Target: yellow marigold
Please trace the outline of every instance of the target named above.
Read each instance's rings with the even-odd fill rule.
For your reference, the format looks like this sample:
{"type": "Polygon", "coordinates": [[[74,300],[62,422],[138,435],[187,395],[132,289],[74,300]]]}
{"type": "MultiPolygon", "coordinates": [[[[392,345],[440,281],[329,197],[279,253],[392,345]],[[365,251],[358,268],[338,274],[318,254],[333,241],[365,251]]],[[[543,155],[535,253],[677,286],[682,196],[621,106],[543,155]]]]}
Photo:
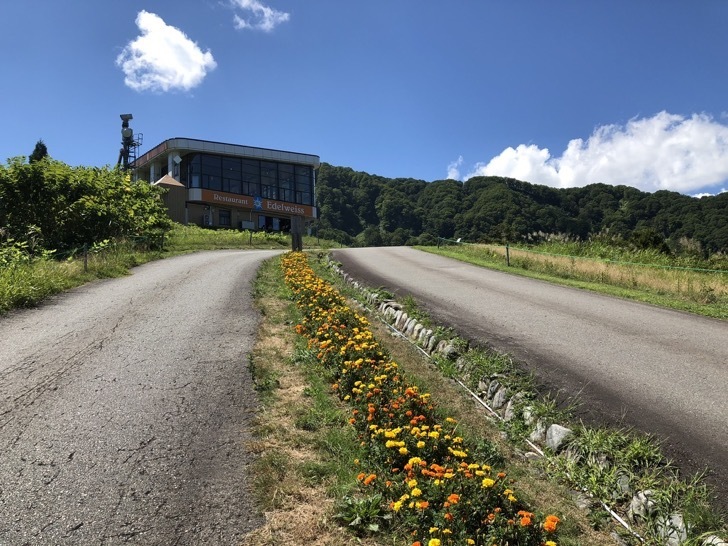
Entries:
{"type": "Polygon", "coordinates": [[[416,487],[411,490],[411,495],[414,497],[418,497],[422,495],[422,490],[416,487]]]}
{"type": "Polygon", "coordinates": [[[492,487],[495,483],[495,481],[489,478],[484,478],[482,481],[482,487],[484,488],[488,488],[492,487]]]}
{"type": "Polygon", "coordinates": [[[431,539],[430,539],[428,543],[428,546],[441,546],[441,542],[439,539],[435,538],[431,539]]]}

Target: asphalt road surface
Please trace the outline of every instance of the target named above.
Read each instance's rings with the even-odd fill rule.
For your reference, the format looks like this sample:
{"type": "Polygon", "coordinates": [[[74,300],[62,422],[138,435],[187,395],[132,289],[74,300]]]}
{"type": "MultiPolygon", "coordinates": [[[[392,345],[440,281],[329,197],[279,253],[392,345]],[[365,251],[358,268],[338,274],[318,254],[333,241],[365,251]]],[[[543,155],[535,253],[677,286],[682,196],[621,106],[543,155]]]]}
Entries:
{"type": "Polygon", "coordinates": [[[247,488],[250,459],[245,447],[257,402],[247,368],[247,355],[255,340],[259,318],[251,300],[251,282],[260,263],[275,253],[264,251],[222,251],[186,255],[136,267],[131,276],[94,283],[61,295],[38,308],[0,317],[0,545],[125,544],[239,544],[239,537],[262,523],[262,516],[253,509],[247,488]]]}
{"type": "Polygon", "coordinates": [[[466,338],[513,355],[535,373],[543,385],[562,395],[577,396],[584,404],[581,416],[588,422],[617,424],[652,433],[664,441],[664,451],[689,474],[709,468],[708,481],[718,489],[719,503],[728,510],[728,323],[511,275],[493,271],[404,247],[336,250],[334,256],[352,276],[370,286],[385,288],[401,297],[410,294],[439,324],[452,326],[466,338]]]}

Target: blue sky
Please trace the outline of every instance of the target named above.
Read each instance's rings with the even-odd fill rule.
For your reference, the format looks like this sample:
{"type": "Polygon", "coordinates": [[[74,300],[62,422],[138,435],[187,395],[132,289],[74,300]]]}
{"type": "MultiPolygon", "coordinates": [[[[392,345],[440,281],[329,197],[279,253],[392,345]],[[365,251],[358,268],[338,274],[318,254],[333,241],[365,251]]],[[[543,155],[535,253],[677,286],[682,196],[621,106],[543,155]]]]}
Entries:
{"type": "Polygon", "coordinates": [[[53,157],[72,165],[115,165],[120,145],[120,113],[133,113],[132,128],[143,135],[142,153],[167,138],[181,136],[316,154],[325,162],[388,177],[412,177],[431,181],[449,177],[464,180],[476,174],[502,175],[561,188],[597,182],[631,185],[646,191],[668,189],[694,195],[728,190],[728,0],[552,0],[463,0],[452,2],[429,0],[371,0],[363,3],[338,0],[203,0],[102,2],[86,0],[27,0],[3,3],[0,48],[2,64],[0,157],[28,155],[41,137],[53,157]]]}

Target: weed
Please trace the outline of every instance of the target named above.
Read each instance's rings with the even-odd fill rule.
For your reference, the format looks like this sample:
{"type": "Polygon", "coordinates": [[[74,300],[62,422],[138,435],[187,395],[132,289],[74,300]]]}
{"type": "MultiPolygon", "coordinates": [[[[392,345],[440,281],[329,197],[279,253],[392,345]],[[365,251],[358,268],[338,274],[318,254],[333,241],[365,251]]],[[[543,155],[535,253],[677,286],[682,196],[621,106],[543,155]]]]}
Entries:
{"type": "Polygon", "coordinates": [[[376,494],[368,496],[360,497],[346,496],[338,504],[338,511],[334,517],[339,521],[349,526],[359,536],[380,532],[391,521],[392,516],[391,512],[387,512],[383,507],[383,498],[381,494],[376,494]]]}

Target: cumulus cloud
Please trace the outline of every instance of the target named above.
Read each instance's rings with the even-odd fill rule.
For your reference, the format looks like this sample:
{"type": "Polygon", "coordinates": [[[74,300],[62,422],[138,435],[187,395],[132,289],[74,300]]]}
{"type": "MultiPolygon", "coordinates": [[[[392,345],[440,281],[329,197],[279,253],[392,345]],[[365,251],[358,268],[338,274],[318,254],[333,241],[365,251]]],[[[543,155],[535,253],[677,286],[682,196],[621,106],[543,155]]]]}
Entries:
{"type": "Polygon", "coordinates": [[[258,0],[232,0],[232,6],[250,13],[250,17],[244,18],[237,14],[234,15],[234,24],[236,29],[255,29],[270,32],[277,26],[282,23],[288,21],[290,17],[289,13],[282,12],[265,5],[258,0]]]}
{"type": "Polygon", "coordinates": [[[217,66],[210,50],[204,52],[178,28],[166,24],[162,18],[155,14],[140,10],[135,21],[141,34],[127,45],[116,59],[116,63],[125,74],[125,85],[136,91],[146,91],[165,92],[175,90],[189,90],[199,85],[208,73],[217,66]]]}
{"type": "Polygon", "coordinates": [[[449,164],[447,168],[447,179],[458,180],[460,179],[460,173],[459,168],[463,162],[463,157],[459,156],[457,160],[449,164]]]}
{"type": "Polygon", "coordinates": [[[685,193],[695,192],[707,187],[718,185],[728,180],[728,126],[705,114],[695,114],[689,117],[672,114],[663,111],[649,118],[632,119],[625,125],[609,125],[598,127],[586,141],[579,139],[571,140],[561,156],[554,157],[547,148],[521,144],[515,148],[509,147],[486,163],[477,163],[465,178],[482,175],[504,176],[556,187],[574,187],[593,183],[622,184],[648,191],[665,189],[685,193]]]}

